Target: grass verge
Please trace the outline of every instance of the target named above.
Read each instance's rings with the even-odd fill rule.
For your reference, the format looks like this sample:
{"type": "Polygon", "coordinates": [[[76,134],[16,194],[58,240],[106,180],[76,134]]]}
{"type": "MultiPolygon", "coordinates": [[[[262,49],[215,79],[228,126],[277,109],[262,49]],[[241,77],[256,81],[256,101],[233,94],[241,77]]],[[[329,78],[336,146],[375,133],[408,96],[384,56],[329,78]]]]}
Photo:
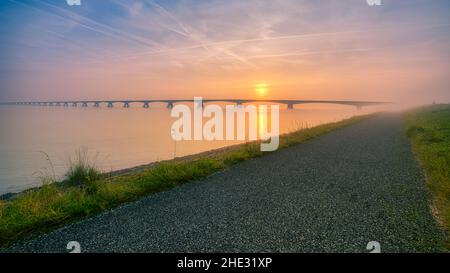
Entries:
{"type": "MultiPolygon", "coordinates": [[[[0,247],[4,248],[22,239],[38,235],[59,227],[96,214],[154,193],[170,189],[188,182],[204,178],[216,172],[243,161],[262,156],[266,154],[260,151],[259,143],[253,142],[237,146],[232,149],[214,153],[184,161],[176,160],[161,163],[129,173],[109,177],[98,175],[97,171],[88,162],[84,156],[79,156],[75,163],[70,166],[66,178],[69,183],[46,183],[40,188],[24,192],[14,199],[9,201],[0,201],[0,247]]],[[[308,140],[361,121],[371,117],[371,115],[365,115],[294,132],[280,136],[280,149],[299,144],[308,140]]]]}
{"type": "Polygon", "coordinates": [[[410,111],[405,114],[407,125],[407,134],[411,141],[413,149],[424,171],[427,181],[427,185],[431,192],[432,196],[432,202],[431,206],[434,215],[446,233],[446,240],[445,244],[447,249],[450,250],[450,105],[435,105],[433,106],[421,108],[410,111]]]}

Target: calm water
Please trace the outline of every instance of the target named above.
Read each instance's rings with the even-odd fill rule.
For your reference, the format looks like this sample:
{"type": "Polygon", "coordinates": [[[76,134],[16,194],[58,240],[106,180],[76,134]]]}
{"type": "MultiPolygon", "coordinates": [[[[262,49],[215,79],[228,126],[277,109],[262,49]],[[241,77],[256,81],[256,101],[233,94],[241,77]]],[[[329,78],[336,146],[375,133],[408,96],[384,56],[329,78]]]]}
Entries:
{"type": "MultiPolygon", "coordinates": [[[[170,127],[175,119],[170,117],[170,111],[162,105],[154,105],[149,109],[144,109],[137,106],[127,109],[117,107],[110,109],[103,107],[97,109],[93,108],[23,107],[0,106],[0,194],[11,192],[17,192],[27,188],[40,185],[39,172],[52,169],[41,150],[48,154],[53,164],[57,176],[61,177],[67,168],[69,156],[73,156],[76,150],[87,146],[90,155],[95,161],[98,167],[105,171],[115,170],[167,159],[173,158],[176,150],[176,156],[183,156],[239,143],[228,141],[185,141],[175,144],[171,137],[170,127]]],[[[371,108],[358,111],[353,107],[328,105],[324,106],[299,106],[297,110],[280,110],[280,133],[286,133],[307,124],[309,127],[350,117],[354,115],[367,113],[379,109],[371,108]]]]}

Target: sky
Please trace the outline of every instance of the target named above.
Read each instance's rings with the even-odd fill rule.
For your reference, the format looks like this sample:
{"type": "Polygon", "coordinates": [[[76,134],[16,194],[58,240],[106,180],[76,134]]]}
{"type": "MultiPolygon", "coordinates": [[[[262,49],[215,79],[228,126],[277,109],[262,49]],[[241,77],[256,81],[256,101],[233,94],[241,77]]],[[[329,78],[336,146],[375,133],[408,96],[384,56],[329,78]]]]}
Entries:
{"type": "Polygon", "coordinates": [[[163,0],[81,0],[81,6],[69,6],[65,0],[0,0],[0,101],[34,100],[145,99],[192,99],[195,95],[207,98],[333,99],[338,100],[368,100],[423,103],[450,101],[450,0],[382,0],[382,6],[369,6],[365,0],[163,0]]]}

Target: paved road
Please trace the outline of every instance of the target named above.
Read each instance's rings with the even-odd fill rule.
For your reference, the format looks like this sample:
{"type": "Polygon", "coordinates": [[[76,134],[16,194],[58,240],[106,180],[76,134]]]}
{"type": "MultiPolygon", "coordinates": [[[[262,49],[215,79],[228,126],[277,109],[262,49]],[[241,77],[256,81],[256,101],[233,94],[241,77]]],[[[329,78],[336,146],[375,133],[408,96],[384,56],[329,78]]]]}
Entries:
{"type": "Polygon", "coordinates": [[[41,252],[65,252],[66,243],[74,240],[80,242],[83,251],[90,252],[365,252],[368,241],[379,241],[383,252],[408,252],[439,251],[438,243],[442,236],[429,211],[423,177],[408,144],[400,116],[393,114],[385,114],[294,147],[276,152],[268,156],[245,162],[200,181],[152,196],[40,237],[32,241],[15,246],[12,251],[41,252]]]}

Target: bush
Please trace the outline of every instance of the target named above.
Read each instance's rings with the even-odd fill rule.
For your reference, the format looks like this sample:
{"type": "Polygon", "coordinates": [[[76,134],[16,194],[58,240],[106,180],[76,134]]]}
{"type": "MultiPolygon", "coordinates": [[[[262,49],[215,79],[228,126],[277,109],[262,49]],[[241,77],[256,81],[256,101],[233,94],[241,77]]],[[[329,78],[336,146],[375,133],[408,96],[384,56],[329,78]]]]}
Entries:
{"type": "Polygon", "coordinates": [[[69,159],[69,165],[68,170],[65,175],[66,180],[72,185],[88,186],[93,182],[99,180],[101,177],[101,173],[96,167],[94,162],[89,159],[88,149],[82,148],[77,151],[74,161],[70,156],[69,159]]]}

